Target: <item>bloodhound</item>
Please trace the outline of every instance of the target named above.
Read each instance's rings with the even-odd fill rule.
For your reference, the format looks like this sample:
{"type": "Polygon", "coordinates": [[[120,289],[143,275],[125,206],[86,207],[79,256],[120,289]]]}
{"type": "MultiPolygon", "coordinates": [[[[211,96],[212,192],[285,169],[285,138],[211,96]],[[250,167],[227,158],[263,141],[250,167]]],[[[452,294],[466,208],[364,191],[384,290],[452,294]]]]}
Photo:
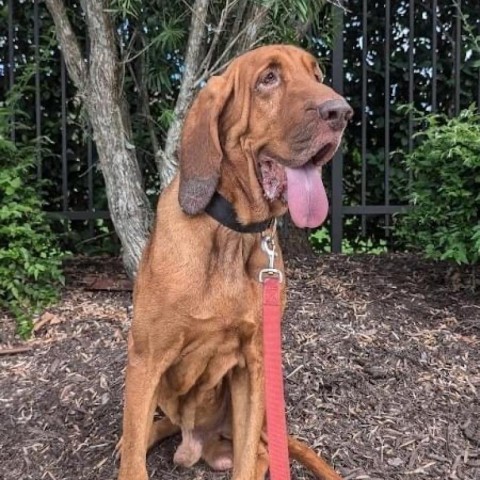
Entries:
{"type": "MultiPolygon", "coordinates": [[[[129,337],[119,480],[147,480],[146,454],[151,445],[180,431],[183,439],[173,458],[176,464],[189,468],[202,458],[215,470],[233,469],[234,480],[264,480],[268,468],[268,441],[264,429],[264,393],[260,270],[268,263],[261,248],[262,230],[268,230],[271,220],[289,211],[294,223],[301,227],[316,227],[324,221],[328,211],[328,203],[320,172],[321,166],[331,159],[353,111],[343,98],[323,83],[323,76],[314,58],[303,50],[292,46],[277,45],[258,48],[235,59],[222,75],[212,77],[195,99],[185,121],[179,149],[180,172],[159,198],[155,227],[140,264],[134,291],[134,317],[129,337]],[[165,414],[163,418],[153,421],[156,408],[165,414]]],[[[289,436],[289,454],[313,471],[319,479],[341,479],[328,465],[303,443],[289,436]]],[[[282,256],[278,251],[274,268],[283,270],[282,256]]]]}

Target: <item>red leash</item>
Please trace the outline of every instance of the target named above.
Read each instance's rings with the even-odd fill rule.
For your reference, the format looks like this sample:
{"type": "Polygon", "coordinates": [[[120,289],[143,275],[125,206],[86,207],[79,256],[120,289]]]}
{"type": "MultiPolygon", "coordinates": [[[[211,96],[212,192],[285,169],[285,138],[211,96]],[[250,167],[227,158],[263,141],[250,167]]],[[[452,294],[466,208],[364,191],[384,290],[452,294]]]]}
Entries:
{"type": "Polygon", "coordinates": [[[281,336],[281,309],[280,286],[282,279],[282,273],[274,268],[275,247],[272,237],[263,237],[262,248],[269,256],[269,268],[260,271],[260,280],[263,284],[263,337],[264,359],[265,395],[269,462],[270,476],[271,480],[290,480],[290,473],[287,432],[282,367],[281,336]]]}

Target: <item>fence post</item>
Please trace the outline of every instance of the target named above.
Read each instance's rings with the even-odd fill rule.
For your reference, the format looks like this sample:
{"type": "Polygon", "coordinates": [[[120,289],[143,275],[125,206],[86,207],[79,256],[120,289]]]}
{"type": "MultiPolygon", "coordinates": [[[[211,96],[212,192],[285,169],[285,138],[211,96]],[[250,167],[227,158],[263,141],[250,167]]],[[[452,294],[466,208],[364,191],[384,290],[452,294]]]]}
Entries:
{"type": "MultiPolygon", "coordinates": [[[[15,81],[15,57],[14,53],[15,35],[14,23],[13,0],[8,0],[7,6],[8,16],[8,76],[9,82],[7,91],[13,89],[15,81]]],[[[9,119],[11,126],[10,137],[12,142],[15,142],[16,137],[15,118],[15,114],[13,111],[9,119]]]]}
{"type": "MultiPolygon", "coordinates": [[[[341,253],[342,248],[343,226],[343,153],[339,148],[332,161],[332,187],[331,210],[331,248],[333,253],[341,253]]],[[[343,53],[344,15],[343,8],[333,5],[332,7],[333,11],[332,13],[334,30],[332,60],[332,86],[338,93],[343,94],[343,53]]]]}

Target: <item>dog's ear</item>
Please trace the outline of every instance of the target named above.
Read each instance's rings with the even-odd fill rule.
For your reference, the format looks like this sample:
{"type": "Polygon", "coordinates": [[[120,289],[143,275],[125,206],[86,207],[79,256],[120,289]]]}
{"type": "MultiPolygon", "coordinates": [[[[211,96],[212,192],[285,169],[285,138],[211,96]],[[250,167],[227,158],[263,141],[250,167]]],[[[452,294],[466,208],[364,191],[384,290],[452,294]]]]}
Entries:
{"type": "Polygon", "coordinates": [[[188,113],[183,128],[179,150],[180,170],[179,202],[183,211],[190,215],[198,214],[206,208],[216,189],[220,175],[220,167],[223,156],[219,134],[219,123],[221,115],[232,91],[231,83],[222,76],[215,76],[210,79],[205,87],[199,92],[188,113]]]}

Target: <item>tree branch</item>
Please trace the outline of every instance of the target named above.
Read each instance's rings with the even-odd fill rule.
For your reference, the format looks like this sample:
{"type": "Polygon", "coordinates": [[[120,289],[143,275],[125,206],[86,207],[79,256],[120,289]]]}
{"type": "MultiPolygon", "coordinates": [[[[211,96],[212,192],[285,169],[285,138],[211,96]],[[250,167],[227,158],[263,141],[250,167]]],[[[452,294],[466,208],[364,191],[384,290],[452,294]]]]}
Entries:
{"type": "Polygon", "coordinates": [[[195,84],[197,86],[207,79],[210,76],[217,73],[227,66],[231,62],[233,57],[248,49],[253,48],[259,41],[258,35],[267,18],[268,9],[265,7],[255,7],[251,9],[244,26],[229,42],[213,65],[201,72],[195,84]],[[244,39],[248,36],[248,41],[244,39]],[[244,38],[242,42],[242,35],[244,38]]]}
{"type": "Polygon", "coordinates": [[[239,42],[236,51],[236,55],[240,54],[249,49],[256,43],[259,34],[268,17],[268,7],[265,5],[254,4],[251,8],[248,15],[245,20],[244,26],[245,25],[243,41],[239,42]]]}
{"type": "Polygon", "coordinates": [[[67,69],[70,76],[81,94],[86,89],[87,69],[78,41],[70,23],[65,6],[62,0],[46,0],[46,4],[54,22],[58,41],[60,45],[67,69]]]}
{"type": "Polygon", "coordinates": [[[219,21],[215,30],[215,33],[210,45],[208,52],[205,56],[203,61],[199,68],[199,72],[208,71],[212,57],[214,53],[219,40],[224,28],[225,23],[230,14],[232,9],[239,0],[232,0],[234,1],[227,0],[226,4],[221,13],[219,21]]]}
{"type": "Polygon", "coordinates": [[[242,0],[237,10],[235,20],[233,27],[231,31],[231,37],[234,38],[239,34],[242,23],[242,22],[247,5],[247,0],[242,0]]]}
{"type": "MultiPolygon", "coordinates": [[[[141,54],[136,62],[137,70],[131,62],[127,63],[130,73],[135,85],[139,98],[141,115],[143,118],[146,124],[152,146],[152,150],[154,155],[160,150],[160,143],[155,132],[155,124],[151,114],[149,100],[147,84],[147,79],[145,55],[141,54]]],[[[145,38],[141,32],[139,36],[141,47],[145,48],[145,38]]]]}
{"type": "Polygon", "coordinates": [[[208,10],[209,0],[196,0],[192,8],[192,19],[184,67],[184,72],[180,90],[174,110],[174,119],[168,131],[164,150],[157,153],[157,167],[160,175],[162,187],[166,186],[171,180],[175,174],[177,165],[176,162],[175,153],[180,137],[184,118],[194,94],[195,81],[197,76],[201,58],[200,54],[205,31],[205,27],[208,10]]]}
{"type": "Polygon", "coordinates": [[[28,345],[24,346],[22,346],[6,348],[0,349],[0,356],[5,355],[10,355],[19,354],[31,351],[32,347],[28,345]]]}
{"type": "Polygon", "coordinates": [[[114,77],[117,72],[118,65],[117,48],[115,41],[114,34],[109,15],[104,9],[104,2],[96,0],[83,0],[82,5],[84,9],[86,22],[89,34],[91,44],[90,63],[91,67],[95,64],[96,68],[101,68],[101,63],[105,62],[106,66],[111,67],[103,69],[103,76],[110,86],[115,83],[114,77]]]}

